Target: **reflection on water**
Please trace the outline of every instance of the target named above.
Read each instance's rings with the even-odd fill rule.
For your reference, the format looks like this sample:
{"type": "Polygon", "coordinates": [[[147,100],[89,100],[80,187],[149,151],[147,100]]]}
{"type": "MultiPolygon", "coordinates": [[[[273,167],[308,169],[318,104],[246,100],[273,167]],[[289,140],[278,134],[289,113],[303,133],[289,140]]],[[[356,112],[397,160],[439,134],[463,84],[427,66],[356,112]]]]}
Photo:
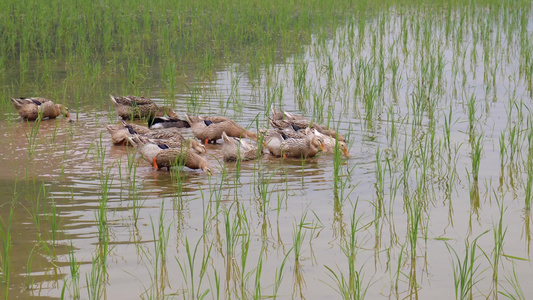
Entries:
{"type": "MultiPolygon", "coordinates": [[[[270,105],[329,124],[348,137],[351,157],[335,163],[333,155],[323,154],[305,161],[264,156],[261,160],[223,164],[220,145],[208,145],[206,158],[216,172],[212,177],[196,170],[156,171],[129,147],[112,145],[104,124],[117,122],[109,107],[81,106],[75,123],[68,123],[63,119],[43,120],[38,128],[11,115],[0,121],[0,180],[2,256],[9,252],[9,261],[2,259],[2,270],[11,270],[9,297],[59,298],[65,286],[65,293],[73,298],[79,288],[83,299],[90,291],[114,299],[161,297],[191,298],[207,294],[230,298],[272,297],[324,299],[343,292],[375,298],[447,298],[454,287],[451,248],[461,254],[474,238],[499,226],[507,227],[502,255],[494,255],[496,240],[488,233],[476,241],[487,257],[477,259],[481,270],[495,267],[500,271],[498,283],[509,290],[509,270],[515,269],[525,295],[533,295],[533,289],[525,283],[530,271],[528,262],[531,240],[531,216],[525,200],[531,181],[530,113],[528,83],[518,70],[522,65],[523,46],[511,41],[519,34],[511,30],[485,36],[483,42],[477,41],[479,30],[486,34],[494,29],[465,28],[460,38],[451,35],[444,21],[432,20],[420,27],[416,17],[385,13],[365,25],[349,24],[324,40],[318,35],[300,54],[262,69],[259,81],[249,80],[246,73],[231,65],[221,69],[212,80],[195,82],[190,91],[175,95],[173,106],[180,116],[195,112],[207,115],[225,115],[254,131],[257,124],[266,128],[270,105]],[[479,178],[474,180],[472,136],[481,136],[479,178]],[[72,263],[71,246],[80,271],[72,263]]],[[[474,297],[495,292],[490,272],[475,274],[474,297]]],[[[160,104],[164,103],[157,83],[146,83],[160,104]]],[[[183,129],[183,134],[192,137],[191,129],[183,129]]]]}

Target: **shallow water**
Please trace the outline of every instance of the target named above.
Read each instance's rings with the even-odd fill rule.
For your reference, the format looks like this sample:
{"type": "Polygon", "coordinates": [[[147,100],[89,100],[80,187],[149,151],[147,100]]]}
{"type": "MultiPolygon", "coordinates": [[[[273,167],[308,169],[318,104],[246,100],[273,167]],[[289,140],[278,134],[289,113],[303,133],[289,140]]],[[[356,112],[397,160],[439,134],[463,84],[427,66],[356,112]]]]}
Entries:
{"type": "MultiPolygon", "coordinates": [[[[355,236],[354,267],[368,299],[391,298],[449,299],[453,297],[455,253],[462,262],[466,243],[471,244],[477,236],[473,297],[495,297],[498,290],[514,294],[510,279],[516,271],[524,297],[533,296],[533,287],[526,285],[531,274],[530,253],[530,210],[525,208],[528,168],[531,94],[526,77],[519,70],[524,65],[517,31],[494,32],[483,42],[471,46],[482,25],[473,21],[472,28],[460,29],[456,19],[450,36],[445,33],[444,21],[421,15],[403,16],[392,10],[367,20],[363,33],[354,21],[331,36],[316,35],[311,45],[283,61],[262,68],[260,79],[250,78],[245,66],[233,65],[221,66],[212,79],[193,83],[198,95],[184,88],[177,93],[172,104],[178,114],[226,115],[247,128],[266,127],[270,106],[314,118],[337,128],[349,140],[351,156],[340,165],[340,188],[335,188],[334,156],[326,153],[307,160],[279,159],[265,155],[261,161],[222,163],[219,145],[208,145],[208,160],[215,170],[213,177],[188,168],[180,172],[156,171],[126,146],[113,146],[104,125],[116,121],[110,102],[100,107],[83,98],[74,124],[62,119],[41,121],[35,140],[30,139],[33,123],[23,122],[11,112],[0,121],[1,136],[0,177],[3,233],[13,202],[10,298],[59,298],[65,285],[66,299],[77,294],[70,268],[70,245],[79,266],[79,288],[82,298],[87,298],[92,263],[99,254],[106,258],[101,279],[103,295],[110,299],[129,299],[157,297],[187,298],[207,292],[207,298],[248,298],[273,295],[277,278],[281,278],[277,297],[320,299],[338,297],[337,277],[349,278],[347,252],[350,232],[355,236]],[[478,181],[472,180],[472,136],[483,138],[478,181]],[[164,263],[156,249],[160,220],[168,240],[164,263]],[[502,254],[494,257],[495,237],[500,222],[505,233],[502,254]],[[468,102],[474,96],[474,123],[470,128],[468,102]],[[495,257],[499,258],[497,286],[492,284],[495,257]],[[300,231],[301,255],[296,261],[295,239],[300,231]],[[450,129],[450,146],[446,144],[446,123],[450,129]],[[420,39],[415,38],[417,24],[422,26],[420,39]],[[494,79],[484,80],[484,75],[493,70],[494,79]],[[500,136],[506,151],[500,156],[500,136]],[[420,222],[414,222],[412,213],[419,213],[420,222]],[[458,30],[463,30],[462,41],[457,42],[458,30]],[[397,76],[392,72],[394,62],[398,64],[397,76]],[[54,242],[52,224],[58,224],[54,242]],[[349,227],[352,219],[357,222],[353,230],[349,227]],[[200,276],[203,261],[206,274],[200,276]],[[52,217],[55,204],[57,223],[52,217]],[[409,28],[404,39],[403,25],[409,28]],[[303,84],[294,83],[299,75],[303,84]],[[483,55],[491,55],[484,64],[483,55]],[[103,228],[97,223],[103,217],[103,228]]],[[[145,81],[146,88],[160,105],[165,102],[159,82],[145,81]]],[[[490,24],[492,29],[504,27],[499,19],[490,24]]],[[[104,85],[100,94],[118,93],[104,85]]],[[[183,129],[183,135],[192,136],[190,129],[183,129]]]]}

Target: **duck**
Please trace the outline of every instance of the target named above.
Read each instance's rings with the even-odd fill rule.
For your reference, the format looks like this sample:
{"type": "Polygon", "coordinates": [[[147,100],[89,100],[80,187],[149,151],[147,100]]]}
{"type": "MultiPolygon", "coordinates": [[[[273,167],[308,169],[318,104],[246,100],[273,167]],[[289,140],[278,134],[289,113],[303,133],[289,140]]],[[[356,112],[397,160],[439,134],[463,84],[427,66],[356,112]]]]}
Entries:
{"type": "MultiPolygon", "coordinates": [[[[244,139],[235,137],[230,137],[223,131],[222,136],[223,144],[221,149],[223,156],[224,161],[228,162],[232,162],[240,160],[252,160],[257,158],[259,150],[257,146],[249,142],[244,139]]],[[[259,153],[262,154],[262,149],[259,153]]]]}
{"type": "Polygon", "coordinates": [[[20,98],[10,98],[13,104],[17,110],[20,117],[25,120],[32,121],[37,120],[39,117],[52,119],[57,117],[62,114],[70,120],[70,116],[68,108],[60,104],[55,104],[50,100],[45,98],[37,97],[30,97],[28,98],[22,97],[20,98]]]}
{"type": "Polygon", "coordinates": [[[285,116],[284,112],[276,110],[274,107],[271,107],[271,119],[276,120],[282,120],[286,117],[285,116]]]}
{"type": "Polygon", "coordinates": [[[164,144],[156,143],[147,138],[137,135],[127,137],[129,143],[134,146],[144,159],[152,164],[154,169],[158,170],[164,168],[169,169],[174,166],[184,165],[192,169],[200,169],[208,175],[212,175],[213,173],[207,162],[203,157],[192,151],[190,151],[190,144],[186,143],[182,144],[182,147],[176,148],[171,148],[164,144]]]}
{"type": "Polygon", "coordinates": [[[160,117],[155,117],[148,119],[148,124],[151,129],[173,128],[191,128],[190,124],[186,120],[182,120],[177,117],[167,117],[164,116],[160,117]]]}
{"type": "Polygon", "coordinates": [[[315,128],[311,130],[303,130],[294,124],[291,124],[291,126],[283,129],[277,129],[285,135],[291,138],[303,138],[311,134],[317,136],[323,143],[323,148],[324,146],[323,152],[328,153],[335,153],[335,147],[338,142],[339,150],[343,152],[346,157],[350,157],[350,156],[346,142],[338,140],[329,135],[324,134],[319,131],[315,128]]]}
{"type": "Polygon", "coordinates": [[[272,107],[272,116],[270,120],[271,125],[276,128],[283,129],[296,126],[301,129],[304,129],[310,127],[316,130],[321,133],[337,139],[340,141],[346,142],[344,136],[332,129],[326,127],[315,122],[312,122],[303,116],[291,113],[285,111],[281,112],[276,110],[272,107]]]}
{"type": "Polygon", "coordinates": [[[119,124],[106,124],[106,128],[111,136],[112,143],[116,145],[126,145],[127,137],[133,134],[145,134],[151,131],[149,128],[140,125],[129,123],[123,121],[119,124]]]}
{"type": "Polygon", "coordinates": [[[335,153],[335,148],[337,143],[337,145],[339,150],[343,152],[343,153],[346,157],[350,157],[351,156],[348,149],[346,142],[338,140],[328,135],[322,133],[315,129],[313,129],[313,134],[321,139],[322,139],[325,153],[335,153]]]}
{"type": "Polygon", "coordinates": [[[247,138],[257,140],[257,134],[244,128],[229,118],[217,116],[202,117],[198,116],[190,116],[186,115],[186,118],[190,125],[193,133],[195,137],[206,144],[209,142],[215,143],[218,139],[222,138],[222,133],[225,132],[228,137],[232,137],[247,138]]]}
{"type": "Polygon", "coordinates": [[[193,150],[200,154],[206,153],[206,147],[194,139],[189,141],[175,128],[169,128],[157,130],[150,130],[149,128],[139,125],[122,121],[121,125],[106,125],[107,130],[110,132],[112,141],[115,144],[126,144],[127,138],[135,135],[139,135],[149,140],[154,143],[164,144],[171,148],[180,148],[186,141],[193,150]]]}
{"type": "Polygon", "coordinates": [[[305,137],[289,137],[282,131],[274,129],[270,129],[268,130],[263,130],[264,135],[263,140],[271,155],[279,157],[306,158],[313,157],[320,151],[324,151],[323,140],[310,132],[310,129],[306,129],[307,133],[305,137]]]}
{"type": "Polygon", "coordinates": [[[165,114],[171,117],[177,117],[176,113],[170,108],[163,106],[160,107],[150,99],[144,97],[132,96],[117,96],[109,95],[115,107],[116,112],[122,119],[127,120],[132,120],[138,118],[149,118],[157,116],[164,116],[165,114]]]}

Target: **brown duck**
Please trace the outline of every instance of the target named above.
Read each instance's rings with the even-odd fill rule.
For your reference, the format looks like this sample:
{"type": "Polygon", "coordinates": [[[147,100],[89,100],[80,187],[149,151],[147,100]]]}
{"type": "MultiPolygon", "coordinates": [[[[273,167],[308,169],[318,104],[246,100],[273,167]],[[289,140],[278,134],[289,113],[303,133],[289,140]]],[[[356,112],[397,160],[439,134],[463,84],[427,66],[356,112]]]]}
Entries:
{"type": "Polygon", "coordinates": [[[64,106],[60,104],[55,104],[50,100],[44,98],[38,97],[33,97],[29,98],[11,98],[11,100],[18,112],[19,116],[25,120],[29,120],[32,121],[38,119],[39,117],[44,118],[55,118],[62,114],[69,118],[70,118],[69,110],[64,106]]]}
{"type": "Polygon", "coordinates": [[[185,116],[190,125],[195,137],[206,144],[209,142],[215,143],[218,139],[222,138],[222,133],[226,132],[227,136],[232,137],[247,138],[257,140],[257,134],[244,128],[232,120],[228,118],[216,116],[207,117],[193,116],[185,116]]]}
{"type": "Polygon", "coordinates": [[[322,139],[310,133],[307,136],[299,138],[292,138],[280,131],[275,129],[271,129],[263,131],[264,136],[263,140],[267,148],[272,155],[280,157],[279,156],[297,158],[306,158],[315,156],[319,151],[324,151],[324,148],[322,139]]]}
{"type": "Polygon", "coordinates": [[[111,100],[114,104],[117,114],[123,119],[128,120],[132,120],[138,118],[152,118],[158,116],[164,116],[165,114],[171,117],[177,117],[174,111],[170,108],[163,106],[159,107],[150,99],[144,97],[130,96],[116,96],[110,95],[111,100]]]}
{"type": "Polygon", "coordinates": [[[171,128],[156,130],[151,130],[146,127],[123,121],[121,124],[113,125],[106,125],[107,130],[110,132],[112,141],[115,144],[120,144],[124,145],[129,137],[136,135],[139,135],[153,143],[164,144],[170,148],[180,148],[186,141],[192,149],[198,153],[202,154],[206,152],[205,146],[195,140],[191,140],[187,141],[183,135],[179,132],[177,128],[171,128]]]}
{"type": "Polygon", "coordinates": [[[151,132],[149,128],[139,125],[131,123],[123,122],[119,124],[112,124],[114,125],[106,124],[106,128],[110,134],[113,144],[120,145],[120,144],[124,145],[127,141],[127,137],[135,133],[139,134],[143,134],[151,132]]]}
{"type": "Polygon", "coordinates": [[[193,169],[200,169],[209,175],[213,174],[207,162],[204,158],[190,150],[190,143],[185,143],[179,148],[170,148],[165,145],[152,142],[148,139],[138,135],[127,137],[129,143],[133,145],[146,161],[152,163],[155,169],[165,168],[170,169],[170,167],[183,165],[193,169]]]}
{"type": "MultiPolygon", "coordinates": [[[[222,134],[223,143],[222,147],[223,159],[227,162],[231,162],[241,160],[252,160],[258,158],[258,149],[257,145],[255,145],[243,139],[234,137],[229,137],[224,131],[222,134]]],[[[262,149],[261,152],[262,155],[262,149]]]]}
{"type": "Polygon", "coordinates": [[[301,129],[309,128],[315,129],[319,132],[323,134],[328,135],[341,141],[345,142],[345,138],[339,133],[332,129],[326,127],[326,126],[315,123],[317,122],[312,122],[305,117],[299,115],[286,112],[281,112],[276,110],[272,107],[272,118],[269,120],[273,127],[281,129],[292,127],[297,127],[301,129]]]}

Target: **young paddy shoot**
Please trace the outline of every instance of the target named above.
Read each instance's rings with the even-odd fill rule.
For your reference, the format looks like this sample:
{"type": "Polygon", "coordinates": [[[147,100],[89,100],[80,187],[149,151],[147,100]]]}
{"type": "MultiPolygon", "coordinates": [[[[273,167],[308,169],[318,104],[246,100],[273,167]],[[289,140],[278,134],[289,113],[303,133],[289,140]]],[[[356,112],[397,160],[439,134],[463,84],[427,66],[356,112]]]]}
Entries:
{"type": "MultiPolygon", "coordinates": [[[[53,0],[45,2],[8,0],[0,3],[0,89],[5,96],[0,102],[0,168],[0,196],[2,292],[6,298],[110,298],[217,298],[336,298],[377,299],[398,298],[443,299],[443,291],[454,289],[455,298],[533,298],[533,286],[525,284],[531,273],[530,258],[533,170],[530,104],[533,100],[532,11],[531,1],[379,1],[278,1],[159,1],[155,4],[141,1],[69,2],[53,0]],[[264,150],[255,161],[223,162],[222,140],[205,145],[207,153],[200,155],[215,173],[210,176],[186,167],[157,170],[138,156],[134,147],[114,144],[104,126],[121,122],[108,95],[146,96],[159,106],[171,107],[180,120],[189,115],[226,117],[254,132],[270,128],[271,108],[307,118],[311,126],[332,134],[334,148],[305,159],[278,158],[270,154],[262,136],[256,142],[264,150]],[[48,97],[68,107],[75,123],[60,117],[27,122],[18,117],[9,97],[48,97]],[[350,157],[338,150],[346,143],[350,157]]],[[[195,138],[191,128],[177,128],[184,139],[195,138]]],[[[145,127],[147,119],[124,120],[145,127]]]]}

